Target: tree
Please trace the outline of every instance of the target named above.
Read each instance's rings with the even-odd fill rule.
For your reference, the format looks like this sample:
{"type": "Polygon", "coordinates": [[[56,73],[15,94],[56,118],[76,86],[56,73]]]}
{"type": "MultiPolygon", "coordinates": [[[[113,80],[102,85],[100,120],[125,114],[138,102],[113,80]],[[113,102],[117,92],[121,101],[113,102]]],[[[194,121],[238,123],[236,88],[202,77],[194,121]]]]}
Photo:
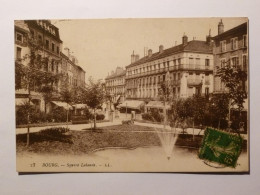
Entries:
{"type": "Polygon", "coordinates": [[[68,126],[69,110],[69,105],[72,101],[73,99],[73,95],[71,89],[69,88],[68,81],[68,77],[66,77],[64,76],[62,80],[61,90],[60,93],[60,97],[61,101],[65,102],[67,103],[66,114],[67,112],[66,117],[66,127],[68,130],[68,126]]]}
{"type": "MultiPolygon", "coordinates": [[[[49,84],[53,84],[53,82],[59,80],[59,74],[54,75],[53,73],[48,72],[48,66],[49,58],[38,54],[42,51],[42,46],[31,34],[27,34],[29,35],[25,37],[26,43],[29,49],[29,53],[25,54],[21,59],[17,59],[15,63],[15,90],[22,89],[26,89],[28,93],[28,103],[30,106],[32,97],[31,96],[31,91],[39,91],[40,93],[40,88],[45,85],[49,84]]],[[[29,142],[30,128],[30,117],[31,113],[30,108],[27,113],[27,146],[29,146],[30,140],[29,142]]]]}
{"type": "Polygon", "coordinates": [[[101,106],[105,99],[105,91],[102,85],[102,84],[101,80],[95,81],[90,76],[89,80],[88,84],[87,84],[84,97],[84,101],[89,107],[93,109],[94,113],[94,129],[96,129],[96,109],[101,106]]]}
{"type": "Polygon", "coordinates": [[[208,114],[211,116],[211,120],[216,118],[217,120],[218,118],[218,127],[220,130],[221,126],[221,121],[225,119],[226,119],[227,116],[229,111],[228,107],[229,105],[229,100],[228,95],[224,93],[225,94],[217,94],[213,96],[212,97],[209,104],[208,114]]]}
{"type": "Polygon", "coordinates": [[[184,130],[187,126],[187,124],[189,119],[193,118],[194,114],[193,105],[193,100],[192,98],[189,98],[185,99],[178,99],[176,103],[176,112],[179,120],[178,122],[182,124],[183,133],[184,135],[184,130]]]}
{"type": "Polygon", "coordinates": [[[228,90],[227,93],[229,100],[229,122],[230,120],[230,112],[231,106],[237,105],[236,106],[238,107],[236,109],[239,113],[239,119],[241,116],[241,112],[244,108],[243,103],[244,103],[246,98],[247,98],[247,93],[245,89],[245,83],[247,79],[247,75],[246,71],[241,69],[242,66],[238,65],[230,65],[230,60],[225,63],[223,67],[217,67],[217,76],[219,76],[221,80],[225,85],[228,90]]]}

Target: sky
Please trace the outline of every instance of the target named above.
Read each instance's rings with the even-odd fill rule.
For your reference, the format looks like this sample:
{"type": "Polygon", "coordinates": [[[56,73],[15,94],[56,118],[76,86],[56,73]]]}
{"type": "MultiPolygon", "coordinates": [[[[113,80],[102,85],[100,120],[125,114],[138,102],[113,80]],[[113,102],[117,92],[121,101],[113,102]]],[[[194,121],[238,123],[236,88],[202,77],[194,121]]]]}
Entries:
{"type": "MultiPolygon", "coordinates": [[[[130,64],[132,52],[139,55],[141,59],[144,55],[144,48],[152,49],[153,53],[158,52],[159,48],[159,45],[163,45],[165,49],[172,47],[176,44],[181,44],[182,37],[184,34],[188,36],[188,40],[206,40],[206,36],[211,28],[211,36],[217,35],[217,28],[220,18],[187,18],[183,19],[179,18],[159,18],[155,19],[107,19],[53,20],[50,22],[59,28],[60,36],[63,41],[63,49],[67,47],[78,60],[78,64],[86,71],[86,80],[91,76],[95,79],[103,79],[117,67],[124,67],[130,64]]],[[[246,18],[222,18],[225,31],[245,22],[246,22],[246,18]]],[[[68,51],[62,50],[65,54],[68,51]]]]}

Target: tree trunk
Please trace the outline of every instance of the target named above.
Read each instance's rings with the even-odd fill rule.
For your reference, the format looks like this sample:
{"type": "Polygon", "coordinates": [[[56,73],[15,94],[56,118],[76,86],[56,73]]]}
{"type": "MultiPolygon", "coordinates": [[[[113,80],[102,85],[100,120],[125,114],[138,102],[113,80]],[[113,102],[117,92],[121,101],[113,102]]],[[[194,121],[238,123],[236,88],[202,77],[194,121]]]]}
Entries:
{"type": "Polygon", "coordinates": [[[66,126],[67,130],[68,128],[68,119],[69,113],[68,102],[67,104],[67,113],[66,126]]]}
{"type": "Polygon", "coordinates": [[[28,106],[27,121],[27,145],[25,146],[29,147],[30,141],[30,104],[31,100],[30,93],[30,85],[28,82],[28,102],[29,106],[28,106]]]}
{"type": "Polygon", "coordinates": [[[195,138],[194,137],[194,119],[193,122],[193,142],[195,138]]]}
{"type": "Polygon", "coordinates": [[[220,120],[219,118],[218,125],[218,129],[220,129],[220,120]]]}
{"type": "Polygon", "coordinates": [[[96,109],[94,109],[94,131],[96,128],[96,109]]]}
{"type": "MultiPolygon", "coordinates": [[[[29,112],[30,112],[28,109],[27,118],[27,145],[26,146],[28,147],[30,143],[30,121],[29,123],[30,119],[30,115],[29,112]]],[[[30,99],[29,102],[30,104],[30,99]]]]}
{"type": "Polygon", "coordinates": [[[44,101],[44,107],[45,115],[47,112],[47,105],[45,99],[44,101]]]}

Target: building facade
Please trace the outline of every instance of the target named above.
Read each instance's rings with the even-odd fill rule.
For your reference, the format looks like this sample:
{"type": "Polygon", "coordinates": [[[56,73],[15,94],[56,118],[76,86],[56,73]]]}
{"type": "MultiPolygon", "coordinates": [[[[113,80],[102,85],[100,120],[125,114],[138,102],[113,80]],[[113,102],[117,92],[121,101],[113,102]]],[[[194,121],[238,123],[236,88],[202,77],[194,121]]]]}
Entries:
{"type": "MultiPolygon", "coordinates": [[[[241,68],[244,71],[248,72],[248,42],[247,27],[247,23],[244,23],[227,31],[224,31],[224,25],[221,19],[218,25],[218,36],[213,37],[214,43],[213,51],[214,57],[214,93],[222,93],[227,91],[224,84],[218,76],[216,76],[218,67],[222,67],[226,65],[230,65],[237,68],[241,68]]],[[[245,91],[248,92],[248,81],[244,82],[246,83],[241,83],[245,91]]]]}
{"type": "Polygon", "coordinates": [[[131,64],[126,67],[126,99],[139,99],[158,100],[159,91],[161,87],[161,83],[165,81],[167,72],[169,72],[169,78],[173,93],[174,96],[180,98],[186,98],[194,95],[195,94],[207,95],[213,92],[213,59],[211,37],[207,35],[207,41],[202,41],[196,40],[188,41],[188,38],[185,34],[182,38],[182,44],[166,49],[161,45],[158,52],[152,54],[152,49],[148,50],[148,55],[140,59],[133,53],[131,57],[131,64]]]}
{"type": "MultiPolygon", "coordinates": [[[[59,29],[55,26],[48,20],[16,20],[15,23],[15,67],[18,72],[18,66],[23,66],[28,67],[29,63],[32,63],[32,58],[39,59],[38,61],[39,63],[34,65],[35,66],[34,70],[43,74],[47,73],[51,75],[68,75],[71,70],[71,86],[85,86],[85,71],[79,66],[74,63],[62,53],[62,41],[59,34],[59,29]],[[64,61],[68,61],[71,65],[72,69],[69,69],[67,63],[63,64],[64,61]]],[[[48,112],[49,110],[45,103],[46,103],[42,93],[41,93],[40,89],[43,85],[40,83],[36,83],[31,85],[30,90],[30,95],[31,101],[39,110],[48,112]]],[[[22,85],[24,78],[16,75],[16,106],[19,106],[23,104],[29,96],[29,92],[28,87],[22,85]]],[[[62,85],[62,79],[57,79],[59,80],[52,81],[51,85],[53,89],[53,97],[54,99],[58,98],[62,85]]],[[[32,72],[35,71],[30,68],[32,72]]]]}
{"type": "Polygon", "coordinates": [[[110,75],[109,75],[105,78],[105,82],[106,90],[108,91],[112,98],[112,102],[115,103],[119,103],[124,101],[125,99],[125,80],[126,70],[120,67],[117,67],[115,71],[112,71],[110,75]]]}
{"type": "Polygon", "coordinates": [[[61,71],[65,76],[66,74],[67,81],[70,88],[76,87],[80,87],[84,88],[85,86],[85,71],[78,65],[77,64],[77,60],[76,62],[75,57],[71,57],[68,52],[67,56],[63,53],[61,53],[61,71]]]}

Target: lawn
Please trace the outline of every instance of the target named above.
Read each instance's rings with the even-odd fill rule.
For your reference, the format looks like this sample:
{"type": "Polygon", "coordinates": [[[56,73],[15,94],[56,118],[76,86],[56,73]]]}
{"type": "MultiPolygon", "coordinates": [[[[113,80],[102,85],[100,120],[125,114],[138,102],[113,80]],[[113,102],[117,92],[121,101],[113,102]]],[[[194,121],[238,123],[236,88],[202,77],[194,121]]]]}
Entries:
{"type": "MultiPolygon", "coordinates": [[[[40,132],[30,134],[30,146],[26,148],[26,134],[20,134],[16,135],[16,139],[17,145],[16,144],[17,154],[22,154],[27,152],[34,153],[42,154],[77,155],[90,153],[101,148],[113,147],[130,148],[144,147],[157,146],[161,146],[159,138],[157,134],[153,128],[135,125],[114,125],[116,126],[104,127],[100,128],[95,131],[90,130],[80,131],[69,131],[65,133],[57,133],[50,131],[44,133],[40,132]]],[[[195,136],[194,142],[192,136],[193,135],[181,134],[178,138],[176,145],[180,147],[186,147],[199,148],[201,144],[203,136],[195,136]]]]}

